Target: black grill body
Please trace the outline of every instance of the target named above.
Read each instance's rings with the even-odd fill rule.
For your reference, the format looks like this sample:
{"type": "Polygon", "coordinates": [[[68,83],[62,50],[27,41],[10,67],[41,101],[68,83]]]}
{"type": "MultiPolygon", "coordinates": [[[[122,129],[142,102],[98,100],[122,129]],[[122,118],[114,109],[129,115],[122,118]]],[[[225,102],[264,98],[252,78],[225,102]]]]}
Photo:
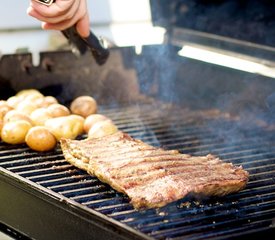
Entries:
{"type": "Polygon", "coordinates": [[[243,166],[250,174],[249,182],[243,191],[220,198],[201,198],[190,196],[159,209],[152,209],[141,211],[135,210],[126,196],[117,192],[94,177],[66,162],[59,146],[53,151],[45,153],[38,153],[31,150],[25,145],[10,145],[0,142],[0,227],[17,238],[50,239],[242,239],[246,237],[271,239],[274,235],[275,203],[275,140],[274,136],[275,102],[275,80],[271,77],[267,77],[254,73],[249,73],[185,58],[178,55],[180,44],[175,44],[175,37],[181,43],[191,40],[197,43],[217,44],[228,50],[239,50],[243,53],[254,53],[272,66],[275,52],[273,48],[244,42],[239,42],[186,32],[174,28],[169,30],[173,37],[165,44],[143,46],[141,54],[136,54],[134,47],[112,48],[106,65],[98,66],[91,55],[86,54],[79,58],[69,51],[44,52],[40,54],[40,62],[38,66],[33,66],[31,53],[5,55],[0,58],[0,98],[5,99],[22,89],[33,88],[40,90],[43,94],[55,96],[62,104],[68,105],[76,96],[87,95],[94,96],[99,105],[99,112],[110,117],[121,130],[150,144],[168,149],[177,149],[184,153],[195,155],[205,155],[209,153],[216,155],[224,161],[243,166]]]}
{"type": "Polygon", "coordinates": [[[196,155],[215,154],[225,161],[231,162],[237,165],[242,165],[250,174],[250,180],[245,190],[222,198],[206,198],[199,199],[191,196],[170,204],[163,208],[140,211],[134,210],[127,197],[117,192],[87,173],[72,166],[66,162],[59,147],[55,151],[41,154],[28,149],[25,145],[17,146],[12,146],[2,143],[0,153],[1,165],[1,222],[35,239],[58,239],[62,238],[71,239],[131,239],[219,239],[236,238],[258,234],[269,238],[270,234],[274,232],[273,226],[275,197],[274,172],[274,134],[259,126],[255,123],[251,123],[244,128],[238,120],[232,120],[222,113],[216,113],[206,110],[192,111],[158,103],[115,107],[102,106],[101,112],[112,118],[120,129],[135,137],[156,146],[160,146],[170,149],[178,149],[182,152],[196,155]],[[233,131],[238,136],[228,137],[233,131]]]}

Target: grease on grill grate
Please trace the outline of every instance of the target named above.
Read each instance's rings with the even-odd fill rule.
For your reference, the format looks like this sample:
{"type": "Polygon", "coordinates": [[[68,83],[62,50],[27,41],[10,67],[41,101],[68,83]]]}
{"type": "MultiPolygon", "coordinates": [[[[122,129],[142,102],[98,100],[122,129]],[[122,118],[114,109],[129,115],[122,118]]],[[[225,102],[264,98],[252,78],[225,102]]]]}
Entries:
{"type": "Polygon", "coordinates": [[[197,155],[204,155],[211,152],[224,160],[238,165],[241,164],[250,174],[250,179],[245,190],[222,198],[213,198],[195,199],[191,197],[180,200],[160,209],[152,209],[144,211],[138,211],[134,210],[127,197],[117,192],[87,173],[72,166],[65,161],[60,149],[47,153],[37,153],[24,146],[12,146],[1,143],[0,150],[0,166],[5,168],[57,193],[61,196],[69,198],[87,207],[92,208],[108,216],[134,228],[156,239],[175,239],[183,237],[190,239],[205,239],[215,237],[229,237],[241,235],[247,232],[260,231],[271,227],[275,214],[275,148],[273,134],[256,127],[252,129],[236,129],[234,138],[225,134],[235,127],[234,121],[221,114],[212,115],[202,114],[189,114],[185,111],[179,112],[178,109],[163,115],[163,110],[154,110],[149,106],[130,107],[109,109],[102,109],[102,112],[111,118],[121,130],[152,145],[159,146],[169,149],[178,149],[182,152],[197,155]],[[223,128],[219,127],[222,122],[223,128]]]}

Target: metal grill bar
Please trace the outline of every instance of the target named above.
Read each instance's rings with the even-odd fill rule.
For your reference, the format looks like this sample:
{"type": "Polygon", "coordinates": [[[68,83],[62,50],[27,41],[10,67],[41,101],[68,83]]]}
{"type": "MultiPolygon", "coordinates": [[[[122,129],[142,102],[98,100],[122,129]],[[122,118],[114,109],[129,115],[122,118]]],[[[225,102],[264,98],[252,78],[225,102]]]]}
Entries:
{"type": "Polygon", "coordinates": [[[68,175],[68,173],[64,173],[59,175],[57,174],[51,177],[53,178],[50,180],[47,179],[47,176],[44,176],[44,178],[39,178],[41,177],[35,178],[29,178],[29,180],[36,181],[36,183],[45,187],[50,187],[56,185],[54,186],[61,184],[68,183],[72,183],[77,180],[80,181],[82,180],[83,181],[86,179],[87,175],[80,174],[76,175],[71,175],[73,176],[68,175]]]}
{"type": "Polygon", "coordinates": [[[76,191],[81,189],[82,188],[86,188],[87,186],[89,187],[95,185],[93,184],[99,181],[96,179],[92,179],[90,176],[86,175],[87,178],[84,178],[84,180],[79,182],[78,181],[70,183],[66,183],[52,186],[48,187],[50,189],[54,191],[62,193],[62,191],[64,191],[71,192],[76,190],[76,191]]]}
{"type": "Polygon", "coordinates": [[[72,166],[65,161],[60,148],[53,152],[42,154],[36,153],[23,146],[11,146],[4,144],[0,145],[0,166],[29,180],[41,187],[46,188],[60,195],[60,199],[67,199],[82,205],[86,210],[93,209],[120,223],[126,225],[155,239],[180,239],[184,237],[190,239],[226,238],[252,232],[256,229],[260,230],[269,229],[275,214],[275,149],[273,133],[257,127],[251,129],[247,126],[236,131],[241,138],[227,138],[227,134],[236,122],[216,113],[213,117],[202,112],[194,113],[184,110],[174,110],[178,114],[173,114],[173,109],[169,109],[169,114],[162,115],[164,109],[152,110],[152,106],[145,105],[137,107],[111,108],[102,109],[101,113],[110,117],[120,129],[150,144],[168,149],[178,149],[184,153],[199,155],[211,153],[217,155],[225,161],[243,165],[250,173],[250,179],[244,191],[221,198],[202,199],[198,201],[190,196],[160,209],[151,209],[144,211],[136,211],[129,201],[128,197],[115,191],[94,177],[89,175],[85,172],[72,166]],[[216,122],[223,123],[225,127],[217,132],[212,127],[216,122]]]}

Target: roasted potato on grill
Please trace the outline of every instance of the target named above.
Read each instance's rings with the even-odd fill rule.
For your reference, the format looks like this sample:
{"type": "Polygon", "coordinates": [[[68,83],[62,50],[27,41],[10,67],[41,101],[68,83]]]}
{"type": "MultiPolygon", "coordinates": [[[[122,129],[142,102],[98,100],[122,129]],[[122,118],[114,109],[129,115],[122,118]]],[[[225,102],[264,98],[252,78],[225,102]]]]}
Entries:
{"type": "Polygon", "coordinates": [[[106,116],[101,114],[92,114],[90,115],[85,119],[84,124],[84,130],[87,134],[89,132],[90,128],[98,122],[105,121],[103,120],[107,120],[110,119],[106,116]]]}
{"type": "Polygon", "coordinates": [[[57,117],[66,116],[70,115],[70,110],[65,106],[61,104],[55,103],[50,105],[47,108],[47,109],[50,113],[52,117],[57,117]]]}
{"type": "Polygon", "coordinates": [[[28,132],[25,138],[25,141],[28,146],[32,149],[36,151],[42,152],[47,151],[54,149],[57,144],[57,141],[55,137],[46,127],[42,126],[34,126],[36,127],[32,127],[28,132]]]}
{"type": "Polygon", "coordinates": [[[44,101],[44,102],[48,104],[48,106],[51,104],[58,103],[58,101],[55,97],[51,96],[45,96],[44,101]]]}
{"type": "Polygon", "coordinates": [[[25,142],[25,137],[27,133],[32,126],[28,121],[24,120],[16,120],[18,121],[9,122],[3,125],[3,127],[1,133],[1,139],[5,142],[11,144],[21,144],[25,142]]]}
{"type": "Polygon", "coordinates": [[[24,120],[28,121],[32,126],[33,123],[30,117],[26,114],[22,112],[20,112],[14,109],[15,110],[12,110],[6,113],[6,114],[3,119],[4,124],[5,124],[9,122],[13,122],[19,120],[24,120]]]}
{"type": "Polygon", "coordinates": [[[46,96],[38,102],[38,106],[41,107],[47,107],[53,104],[59,103],[58,102],[58,101],[55,97],[51,96],[46,96]]]}
{"type": "Polygon", "coordinates": [[[4,120],[0,119],[0,140],[1,138],[1,134],[3,126],[3,121],[4,120]]]}
{"type": "Polygon", "coordinates": [[[90,128],[89,132],[88,133],[88,138],[96,138],[101,137],[112,134],[118,131],[118,129],[116,125],[110,120],[106,120],[104,121],[98,122],[90,128]]]}
{"type": "Polygon", "coordinates": [[[83,130],[84,119],[80,116],[68,115],[70,116],[66,116],[54,118],[50,119],[45,122],[45,126],[56,138],[59,141],[62,137],[70,139],[74,139],[80,134],[84,131],[83,130]]]}
{"type": "Polygon", "coordinates": [[[89,96],[81,96],[76,98],[71,102],[70,109],[73,114],[76,114],[81,116],[85,118],[88,116],[97,112],[97,103],[95,99],[93,97],[89,96]]]}
{"type": "Polygon", "coordinates": [[[44,96],[40,93],[40,91],[36,89],[25,89],[18,91],[15,96],[20,97],[20,99],[24,99],[28,97],[29,96],[39,96],[37,95],[42,96],[40,95],[44,96]]]}
{"type": "Polygon", "coordinates": [[[29,115],[35,110],[40,107],[34,102],[29,100],[25,100],[21,102],[16,106],[16,110],[18,110],[18,111],[26,114],[29,115]]]}
{"type": "Polygon", "coordinates": [[[35,110],[31,113],[30,117],[34,125],[39,126],[43,126],[47,120],[52,118],[52,116],[49,110],[45,108],[39,108],[35,110]]]}
{"type": "Polygon", "coordinates": [[[8,102],[4,100],[0,100],[0,119],[4,119],[3,118],[6,114],[8,112],[12,110],[14,108],[12,107],[7,103],[8,102]]]}
{"type": "Polygon", "coordinates": [[[11,97],[7,99],[7,101],[8,105],[12,107],[12,108],[16,108],[19,103],[21,100],[19,97],[15,96],[11,96],[11,97]]]}
{"type": "Polygon", "coordinates": [[[84,133],[84,124],[85,118],[82,117],[82,116],[74,114],[72,114],[68,116],[73,122],[74,120],[75,127],[77,130],[77,134],[80,135],[84,133]]]}

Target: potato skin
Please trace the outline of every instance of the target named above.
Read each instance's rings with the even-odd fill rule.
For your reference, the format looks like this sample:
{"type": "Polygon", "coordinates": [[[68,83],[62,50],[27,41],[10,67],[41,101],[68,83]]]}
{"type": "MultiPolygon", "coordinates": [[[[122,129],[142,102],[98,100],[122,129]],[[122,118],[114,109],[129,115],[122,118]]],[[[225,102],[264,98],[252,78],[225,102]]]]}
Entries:
{"type": "Polygon", "coordinates": [[[0,100],[0,119],[4,119],[3,118],[6,114],[8,112],[12,110],[13,110],[13,106],[12,108],[7,102],[7,101],[4,100],[0,100]]]}
{"type": "Polygon", "coordinates": [[[15,96],[20,97],[22,99],[23,99],[31,95],[42,95],[39,90],[35,89],[25,89],[18,91],[15,96]]]}
{"type": "Polygon", "coordinates": [[[16,107],[19,103],[21,101],[19,97],[15,96],[12,96],[8,98],[7,101],[8,105],[12,107],[12,108],[16,108],[16,107]]]}
{"type": "Polygon", "coordinates": [[[48,106],[55,103],[58,103],[58,101],[55,97],[51,96],[45,96],[44,99],[45,106],[48,106]]]}
{"type": "Polygon", "coordinates": [[[15,110],[12,110],[6,113],[6,114],[3,119],[4,124],[6,124],[6,123],[15,121],[20,120],[24,120],[28,121],[31,125],[33,124],[31,118],[26,114],[18,111],[14,109],[15,110]]]}
{"type": "Polygon", "coordinates": [[[30,115],[30,117],[34,125],[39,126],[44,126],[44,125],[47,120],[52,118],[52,116],[48,110],[49,109],[43,108],[38,108],[34,110],[30,115]]]}
{"type": "Polygon", "coordinates": [[[20,112],[22,112],[28,115],[29,115],[35,110],[39,107],[37,105],[34,101],[24,100],[23,101],[19,103],[16,107],[16,110],[20,112]]]}
{"type": "Polygon", "coordinates": [[[96,101],[93,97],[89,96],[79,96],[73,100],[70,106],[70,111],[74,114],[80,115],[81,116],[85,118],[88,116],[97,112],[97,103],[96,101]]]}
{"type": "Polygon", "coordinates": [[[56,138],[59,141],[62,137],[70,139],[74,139],[79,135],[83,128],[83,125],[84,119],[80,121],[81,116],[80,116],[76,119],[77,118],[72,115],[68,115],[70,116],[66,116],[54,118],[50,119],[45,122],[45,126],[56,138]]]}
{"type": "Polygon", "coordinates": [[[32,127],[28,132],[25,138],[25,141],[28,146],[33,150],[37,151],[42,152],[53,150],[56,146],[57,145],[57,141],[55,137],[46,127],[42,126],[34,126],[36,127],[32,127]]]}
{"type": "Polygon", "coordinates": [[[5,124],[4,125],[1,132],[1,137],[4,142],[11,144],[20,144],[25,143],[25,137],[27,133],[32,126],[28,121],[24,120],[16,120],[18,121],[9,122],[5,124]]]}
{"type": "Polygon", "coordinates": [[[57,117],[66,116],[70,115],[70,111],[67,107],[63,105],[58,103],[56,103],[49,105],[47,108],[47,109],[52,117],[57,117]]]}
{"type": "Polygon", "coordinates": [[[3,121],[4,120],[0,119],[0,141],[1,139],[1,134],[3,126],[3,121]]]}
{"type": "Polygon", "coordinates": [[[100,114],[93,114],[89,115],[89,116],[85,118],[84,125],[84,130],[87,134],[89,132],[90,128],[98,122],[103,121],[109,119],[107,116],[100,114]]]}
{"type": "Polygon", "coordinates": [[[55,97],[51,96],[45,96],[44,98],[40,99],[39,100],[37,103],[39,107],[45,107],[45,108],[51,105],[52,104],[58,103],[58,101],[55,97]]]}
{"type": "Polygon", "coordinates": [[[81,115],[72,114],[68,116],[71,120],[72,121],[74,122],[74,126],[76,130],[78,136],[79,135],[80,135],[84,133],[84,121],[85,121],[84,117],[80,116],[81,115]]]}
{"type": "Polygon", "coordinates": [[[97,138],[112,134],[118,131],[118,129],[116,125],[110,120],[104,120],[106,121],[101,121],[96,123],[95,125],[91,127],[88,133],[88,138],[97,138]]]}

